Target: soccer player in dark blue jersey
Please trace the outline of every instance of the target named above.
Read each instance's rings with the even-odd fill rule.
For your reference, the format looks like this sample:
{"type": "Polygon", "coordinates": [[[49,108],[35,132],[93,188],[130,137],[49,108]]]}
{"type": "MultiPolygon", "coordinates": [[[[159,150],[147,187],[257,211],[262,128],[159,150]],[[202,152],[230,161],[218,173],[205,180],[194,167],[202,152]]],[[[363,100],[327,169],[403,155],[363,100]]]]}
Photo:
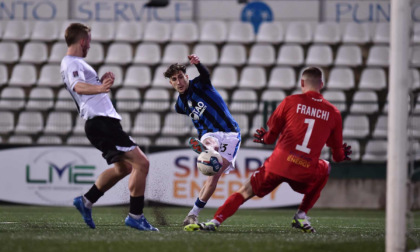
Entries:
{"type": "Polygon", "coordinates": [[[199,194],[193,207],[183,222],[184,226],[190,224],[197,224],[199,212],[203,209],[215,190],[219,179],[223,173],[229,173],[234,167],[235,160],[239,149],[241,140],[240,129],[237,123],[232,116],[225,102],[211,83],[208,69],[200,63],[198,56],[194,55],[188,55],[190,62],[196,66],[200,75],[192,80],[189,80],[186,71],[186,66],[178,64],[173,64],[165,71],[164,76],[169,79],[170,83],[179,94],[175,107],[177,113],[184,114],[190,117],[198,133],[199,139],[191,137],[189,141],[190,148],[199,153],[206,149],[213,149],[219,152],[223,158],[223,166],[215,176],[209,176],[199,194]]]}

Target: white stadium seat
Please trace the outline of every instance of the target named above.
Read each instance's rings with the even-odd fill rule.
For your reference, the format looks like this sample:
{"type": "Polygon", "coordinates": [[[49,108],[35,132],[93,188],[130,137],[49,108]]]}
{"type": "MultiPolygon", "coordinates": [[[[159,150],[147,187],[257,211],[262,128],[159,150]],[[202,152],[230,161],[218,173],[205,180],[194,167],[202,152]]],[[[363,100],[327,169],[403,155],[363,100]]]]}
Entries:
{"type": "Polygon", "coordinates": [[[337,23],[329,22],[318,22],[316,26],[314,34],[313,42],[315,43],[332,44],[336,44],[340,42],[341,42],[341,34],[339,25],[337,23]]]}
{"type": "Polygon", "coordinates": [[[333,64],[333,52],[330,46],[328,45],[311,45],[308,50],[307,56],[306,59],[306,65],[315,66],[327,67],[333,64]]]}
{"type": "Polygon", "coordinates": [[[151,84],[151,72],[150,67],[146,66],[141,66],[133,65],[129,67],[128,68],[124,77],[123,86],[126,87],[130,87],[141,88],[141,89],[149,87],[151,84]]]}
{"type": "Polygon", "coordinates": [[[189,62],[188,57],[189,53],[189,49],[187,45],[185,44],[169,44],[165,47],[162,59],[162,64],[172,64],[177,63],[182,64],[186,64],[189,62]]]}
{"type": "Polygon", "coordinates": [[[116,101],[116,106],[118,111],[135,111],[140,109],[141,103],[141,99],[140,92],[138,89],[134,88],[120,88],[122,89],[117,90],[115,97],[116,101]]]}
{"type": "Polygon", "coordinates": [[[245,46],[244,46],[240,44],[227,44],[222,47],[220,55],[219,64],[222,65],[231,65],[239,67],[246,63],[247,58],[246,55],[246,51],[245,46]]]}
{"type": "Polygon", "coordinates": [[[342,42],[345,43],[364,44],[370,42],[370,39],[368,27],[364,24],[361,24],[353,22],[348,22],[345,27],[343,35],[342,42]]]}
{"type": "Polygon", "coordinates": [[[216,66],[211,76],[211,81],[214,87],[218,88],[229,89],[235,88],[238,84],[238,74],[236,68],[232,66],[216,66]]]}
{"type": "Polygon", "coordinates": [[[246,114],[238,113],[234,113],[236,114],[232,114],[232,116],[238,124],[240,129],[241,135],[246,136],[244,135],[248,135],[249,131],[249,120],[247,115],[246,114]]]}
{"type": "Polygon", "coordinates": [[[384,89],[387,88],[386,75],[385,70],[381,68],[364,68],[361,74],[361,75],[358,87],[359,90],[372,90],[379,91],[384,89]]]}
{"type": "Polygon", "coordinates": [[[33,41],[37,41],[50,42],[54,41],[58,39],[58,23],[55,21],[36,21],[32,30],[30,38],[33,41]]]}
{"type": "Polygon", "coordinates": [[[267,87],[275,89],[275,88],[284,89],[291,89],[295,87],[296,79],[296,74],[293,68],[289,67],[279,67],[279,66],[272,69],[270,75],[267,87]]]}
{"type": "Polygon", "coordinates": [[[195,54],[199,56],[200,60],[201,63],[207,66],[213,66],[217,63],[219,58],[218,51],[218,50],[215,44],[210,44],[205,43],[201,44],[196,44],[193,50],[193,54],[195,54]]]}
{"type": "Polygon", "coordinates": [[[72,120],[71,113],[69,112],[58,112],[54,111],[49,114],[47,119],[45,128],[44,129],[44,134],[53,134],[64,135],[71,132],[72,128],[72,120]]]}
{"type": "Polygon", "coordinates": [[[42,131],[43,127],[43,117],[41,113],[42,112],[32,112],[24,111],[19,114],[19,115],[17,123],[15,130],[16,133],[23,134],[36,134],[42,131]]]}
{"type": "Polygon", "coordinates": [[[74,101],[71,96],[70,92],[65,88],[61,88],[58,93],[57,96],[57,100],[55,106],[55,110],[60,111],[76,111],[76,105],[74,101]]]}
{"type": "Polygon", "coordinates": [[[7,84],[8,80],[8,70],[6,65],[2,64],[0,64],[0,86],[7,84]]]}
{"type": "Polygon", "coordinates": [[[30,90],[29,99],[26,105],[26,110],[28,111],[30,110],[45,111],[50,109],[53,108],[54,102],[54,95],[52,89],[45,87],[36,87],[30,90]]]}
{"type": "Polygon", "coordinates": [[[379,111],[378,101],[378,97],[376,93],[373,91],[356,91],[353,96],[352,101],[353,102],[350,107],[350,112],[356,114],[371,114],[375,113],[379,111]]]}
{"type": "Polygon", "coordinates": [[[171,42],[192,43],[197,42],[199,38],[199,35],[198,28],[195,22],[176,22],[173,27],[173,29],[171,37],[171,42]]]}
{"type": "Polygon", "coordinates": [[[369,140],[366,145],[365,150],[365,152],[362,157],[362,162],[386,162],[388,157],[387,156],[387,140],[379,140],[373,139],[375,140],[369,140]]]}
{"type": "Polygon", "coordinates": [[[34,65],[30,64],[18,64],[14,66],[11,77],[9,81],[9,85],[12,86],[19,86],[28,87],[33,85],[36,84],[37,78],[37,73],[36,68],[34,65]]]}
{"type": "Polygon", "coordinates": [[[20,58],[20,62],[23,63],[41,64],[47,61],[48,57],[47,49],[47,45],[43,42],[27,42],[24,47],[22,54],[20,58]]]}
{"type": "Polygon", "coordinates": [[[19,53],[19,47],[17,43],[12,41],[8,42],[7,41],[4,41],[0,42],[0,63],[4,63],[9,64],[17,62],[19,59],[20,54],[19,53]]]}
{"type": "Polygon", "coordinates": [[[183,136],[187,135],[190,131],[191,129],[192,123],[190,118],[184,115],[176,113],[169,113],[165,115],[164,120],[164,124],[162,128],[162,134],[168,136],[183,136]]]}
{"type": "Polygon", "coordinates": [[[0,111],[0,134],[6,134],[12,132],[14,128],[14,116],[12,112],[8,111],[0,111]]]}
{"type": "Polygon", "coordinates": [[[115,35],[114,41],[118,42],[122,42],[135,43],[140,42],[143,36],[143,27],[141,23],[137,22],[129,22],[121,21],[123,22],[119,22],[116,24],[115,35]]]}
{"type": "Polygon", "coordinates": [[[232,21],[229,26],[227,40],[228,43],[240,43],[247,44],[251,43],[255,41],[255,36],[254,29],[251,23],[247,22],[237,21],[232,21]]]}
{"type": "Polygon", "coordinates": [[[10,144],[32,144],[33,142],[33,141],[32,137],[25,135],[13,135],[9,137],[8,142],[10,144]]]}
{"type": "Polygon", "coordinates": [[[298,66],[302,65],[304,62],[304,53],[303,49],[300,45],[292,44],[288,44],[281,46],[281,47],[278,53],[277,62],[276,60],[277,65],[298,66]]]}
{"type": "MultiPolygon", "coordinates": [[[[90,44],[90,48],[87,55],[84,60],[89,64],[94,65],[102,64],[104,61],[104,49],[102,44],[101,43],[93,42],[90,44]]],[[[61,62],[62,56],[61,58],[59,62],[61,62]]],[[[67,47],[65,51],[66,52],[67,51],[67,47]]]]}
{"type": "Polygon", "coordinates": [[[264,103],[267,102],[271,102],[269,103],[276,102],[276,105],[278,105],[281,101],[285,99],[286,95],[284,91],[280,90],[267,89],[262,92],[259,107],[259,111],[262,112],[264,108],[264,103]]]}
{"type": "Polygon", "coordinates": [[[131,117],[129,112],[121,112],[119,113],[121,117],[122,118],[120,122],[123,129],[126,133],[130,133],[131,132],[132,124],[131,117]]]}
{"type": "Polygon", "coordinates": [[[143,41],[149,42],[162,43],[168,42],[170,39],[171,34],[170,27],[169,23],[160,22],[156,21],[149,21],[151,22],[147,22],[145,28],[144,32],[143,41]]]}
{"type": "Polygon", "coordinates": [[[254,65],[267,67],[273,65],[275,62],[275,54],[276,56],[275,50],[273,46],[268,44],[255,44],[251,47],[250,51],[250,55],[248,59],[248,65],[254,65]]]}
{"type": "Polygon", "coordinates": [[[166,77],[162,74],[167,70],[168,66],[169,65],[160,65],[160,66],[156,68],[154,74],[152,82],[152,87],[155,88],[162,88],[171,89],[173,88],[169,82],[169,79],[165,78],[166,77]]]}
{"type": "Polygon", "coordinates": [[[241,88],[246,88],[250,89],[259,90],[265,87],[267,82],[266,73],[265,75],[265,70],[263,67],[247,66],[242,70],[239,82],[238,88],[243,89],[241,88]]]}
{"type": "Polygon", "coordinates": [[[287,27],[287,28],[284,41],[287,43],[291,43],[306,44],[310,43],[312,40],[312,29],[310,24],[306,22],[290,22],[287,27]]]}
{"type": "Polygon", "coordinates": [[[180,146],[181,144],[181,143],[178,138],[174,137],[165,137],[161,136],[163,137],[158,137],[155,141],[155,145],[158,146],[180,146]]]}
{"type": "Polygon", "coordinates": [[[347,109],[346,101],[346,97],[344,92],[339,90],[325,90],[322,94],[324,98],[330,102],[332,104],[341,112],[345,112],[347,109]]]}
{"type": "MultiPolygon", "coordinates": [[[[52,45],[52,46],[48,60],[49,63],[55,63],[60,64],[62,59],[66,55],[67,51],[67,46],[65,42],[57,42],[52,45]]],[[[88,55],[93,51],[90,48],[88,55]]],[[[102,54],[103,56],[103,52],[102,50],[102,54]]],[[[92,48],[92,43],[91,46],[92,48]]]]}
{"type": "Polygon", "coordinates": [[[134,64],[157,65],[156,64],[160,63],[161,59],[161,55],[160,46],[156,43],[142,43],[137,46],[133,61],[134,64]]]}
{"type": "Polygon", "coordinates": [[[69,145],[84,145],[91,146],[91,144],[87,137],[85,136],[80,136],[76,135],[76,136],[73,135],[68,137],[66,142],[68,146],[69,145]]]}
{"type": "Polygon", "coordinates": [[[385,115],[380,115],[377,120],[372,135],[375,138],[387,138],[388,126],[388,117],[385,115]]]}
{"type": "Polygon", "coordinates": [[[252,90],[237,89],[233,91],[230,107],[231,112],[246,113],[251,113],[255,112],[258,108],[258,104],[257,101],[258,99],[256,91],[252,90]]]}
{"type": "Polygon", "coordinates": [[[256,42],[259,43],[279,44],[279,43],[283,42],[285,32],[282,24],[278,22],[263,22],[259,27],[259,29],[256,38],[256,42]]]}
{"type": "Polygon", "coordinates": [[[2,110],[13,110],[13,111],[22,109],[24,107],[25,103],[25,94],[23,89],[19,87],[6,87],[1,91],[0,108],[2,110]]]}
{"type": "Polygon", "coordinates": [[[6,25],[5,30],[3,36],[3,40],[7,40],[11,41],[22,42],[30,39],[31,32],[30,23],[32,21],[20,20],[9,20],[6,25]]]}
{"type": "Polygon", "coordinates": [[[113,41],[115,36],[115,26],[114,22],[93,21],[91,24],[91,37],[92,41],[96,41],[98,42],[105,43],[113,41]]]}
{"type": "Polygon", "coordinates": [[[56,87],[60,87],[64,84],[63,83],[62,77],[60,71],[60,65],[58,64],[45,64],[47,65],[43,65],[41,69],[39,78],[36,85],[41,86],[56,87]]]}
{"type": "Polygon", "coordinates": [[[200,36],[199,41],[201,42],[205,42],[214,43],[218,44],[226,42],[227,38],[227,33],[228,29],[226,24],[224,21],[216,20],[211,20],[209,21],[203,21],[203,23],[200,30],[200,36]]]}
{"type": "Polygon", "coordinates": [[[63,141],[62,140],[59,136],[51,135],[43,135],[38,138],[36,142],[37,144],[48,145],[61,145],[63,141]]]}
{"type": "Polygon", "coordinates": [[[124,65],[130,64],[132,61],[133,55],[133,51],[131,45],[127,43],[117,42],[115,42],[110,45],[107,52],[107,55],[104,62],[107,64],[111,64],[124,65]]]}
{"type": "Polygon", "coordinates": [[[343,127],[343,137],[346,138],[353,138],[362,139],[368,136],[369,134],[369,120],[367,116],[365,115],[348,115],[344,118],[343,127]]]}
{"type": "Polygon", "coordinates": [[[349,90],[355,88],[355,79],[354,74],[351,68],[347,67],[336,67],[331,70],[326,86],[328,89],[349,90]]]}
{"type": "Polygon", "coordinates": [[[341,45],[338,49],[337,54],[335,60],[335,66],[343,66],[354,67],[361,66],[363,62],[362,61],[362,53],[360,47],[356,45],[341,45]]]}
{"type": "Polygon", "coordinates": [[[372,42],[375,44],[389,44],[390,38],[390,26],[389,22],[383,22],[381,23],[377,23],[376,25],[374,34],[372,38],[372,42]]]}
{"type": "Polygon", "coordinates": [[[134,124],[134,126],[131,131],[133,135],[138,135],[153,136],[159,133],[161,129],[161,126],[160,117],[158,113],[148,113],[140,112],[142,113],[137,113],[134,124]]]}
{"type": "Polygon", "coordinates": [[[72,133],[76,135],[85,135],[85,131],[84,129],[86,120],[81,117],[78,115],[77,115],[75,120],[76,120],[75,124],[72,130],[72,133]]]}
{"type": "Polygon", "coordinates": [[[148,89],[145,93],[142,106],[142,110],[145,111],[163,112],[169,109],[170,101],[169,103],[170,99],[169,91],[166,89],[162,89],[156,88],[158,89],[148,89]]]}
{"type": "Polygon", "coordinates": [[[389,46],[385,45],[375,45],[371,47],[370,46],[369,53],[366,63],[367,66],[387,67],[389,66],[389,46]]]}

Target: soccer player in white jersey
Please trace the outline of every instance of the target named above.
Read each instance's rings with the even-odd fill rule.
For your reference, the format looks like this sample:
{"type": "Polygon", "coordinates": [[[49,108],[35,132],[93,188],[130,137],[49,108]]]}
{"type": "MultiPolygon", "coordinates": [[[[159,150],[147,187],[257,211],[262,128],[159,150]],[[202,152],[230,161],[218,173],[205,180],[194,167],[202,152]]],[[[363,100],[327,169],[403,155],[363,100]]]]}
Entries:
{"type": "Polygon", "coordinates": [[[158,229],[149,224],[143,214],[145,185],[149,166],[149,162],[146,156],[127,134],[123,131],[120,123],[121,117],[116,111],[108,95],[115,78],[113,73],[107,72],[99,79],[95,70],[84,61],[90,47],[91,36],[90,28],[83,24],[77,23],[71,23],[65,31],[65,38],[68,48],[66,56],[61,60],[61,74],[67,88],[75,102],[80,116],[86,120],[85,128],[86,136],[93,145],[102,152],[102,155],[109,165],[115,165],[102,172],[88,192],[82,196],[75,198],[73,204],[78,209],[87,225],[91,228],[95,228],[91,213],[92,205],[120,180],[131,173],[129,181],[130,201],[130,211],[125,220],[126,225],[139,230],[152,231],[158,231],[158,229]]]}

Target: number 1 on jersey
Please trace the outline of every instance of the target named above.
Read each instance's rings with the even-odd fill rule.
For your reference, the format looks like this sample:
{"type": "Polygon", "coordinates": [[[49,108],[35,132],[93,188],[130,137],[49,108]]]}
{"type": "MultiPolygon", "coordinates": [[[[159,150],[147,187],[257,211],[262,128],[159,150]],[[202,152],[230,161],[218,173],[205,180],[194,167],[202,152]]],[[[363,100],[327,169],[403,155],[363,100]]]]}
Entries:
{"type": "Polygon", "coordinates": [[[311,150],[307,146],[312,133],[313,128],[315,121],[315,119],[310,119],[306,118],[304,122],[308,124],[308,127],[306,132],[304,138],[302,145],[296,145],[296,149],[305,153],[309,154],[311,150]]]}

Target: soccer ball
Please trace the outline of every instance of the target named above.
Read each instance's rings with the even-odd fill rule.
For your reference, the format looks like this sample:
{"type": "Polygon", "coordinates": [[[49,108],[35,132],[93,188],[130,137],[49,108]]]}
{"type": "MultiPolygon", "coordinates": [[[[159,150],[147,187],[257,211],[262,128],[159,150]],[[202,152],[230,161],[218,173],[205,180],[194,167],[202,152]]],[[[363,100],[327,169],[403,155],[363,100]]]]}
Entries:
{"type": "Polygon", "coordinates": [[[213,150],[205,150],[198,156],[197,163],[197,167],[200,171],[202,173],[207,176],[212,176],[214,175],[222,168],[223,160],[221,156],[217,151],[213,150]]]}

